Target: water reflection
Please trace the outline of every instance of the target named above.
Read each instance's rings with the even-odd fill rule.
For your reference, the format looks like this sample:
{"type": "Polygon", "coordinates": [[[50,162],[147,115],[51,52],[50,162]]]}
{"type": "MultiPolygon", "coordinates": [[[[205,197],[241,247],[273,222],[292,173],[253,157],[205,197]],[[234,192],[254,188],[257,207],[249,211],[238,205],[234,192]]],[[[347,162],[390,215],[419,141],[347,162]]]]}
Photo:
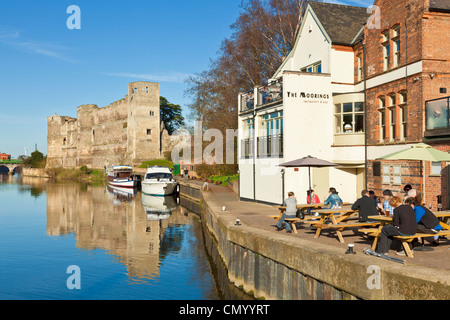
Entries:
{"type": "Polygon", "coordinates": [[[46,188],[47,194],[47,234],[53,236],[59,236],[73,232],[76,236],[76,246],[81,249],[90,250],[101,248],[118,257],[121,263],[127,265],[128,275],[132,277],[152,279],[159,276],[159,271],[162,241],[164,234],[167,230],[169,225],[181,225],[188,224],[190,219],[181,213],[180,209],[176,204],[175,198],[142,197],[142,194],[114,188],[102,188],[87,186],[86,191],[81,191],[79,186],[75,184],[48,184],[46,188]],[[136,201],[131,201],[134,197],[136,201]]]}
{"type": "Polygon", "coordinates": [[[73,292],[68,292],[59,282],[65,283],[65,278],[59,280],[55,274],[73,263],[83,265],[83,288],[76,297],[91,299],[178,299],[215,299],[235,297],[242,298],[240,292],[234,293],[234,285],[227,283],[226,271],[218,272],[216,268],[220,263],[220,257],[217,265],[209,265],[210,258],[205,249],[216,246],[204,241],[213,241],[202,228],[201,217],[179,205],[177,197],[157,197],[144,195],[140,192],[111,189],[105,185],[95,186],[70,182],[58,183],[42,179],[12,176],[0,177],[0,183],[6,203],[16,213],[5,221],[4,229],[9,231],[0,240],[14,243],[15,248],[1,253],[10,263],[2,272],[12,278],[32,274],[45,282],[45,289],[26,287],[26,280],[0,285],[6,297],[17,297],[10,292],[23,291],[19,296],[23,298],[34,297],[71,299],[73,292]],[[37,272],[36,265],[47,266],[37,272]],[[33,206],[40,206],[42,210],[38,209],[28,210],[33,206]],[[25,237],[21,237],[23,230],[29,230],[25,237]],[[17,240],[9,239],[17,233],[17,240]],[[99,279],[105,279],[99,287],[99,279]],[[38,212],[47,213],[41,217],[38,212]],[[80,250],[73,250],[74,246],[80,250]]]}

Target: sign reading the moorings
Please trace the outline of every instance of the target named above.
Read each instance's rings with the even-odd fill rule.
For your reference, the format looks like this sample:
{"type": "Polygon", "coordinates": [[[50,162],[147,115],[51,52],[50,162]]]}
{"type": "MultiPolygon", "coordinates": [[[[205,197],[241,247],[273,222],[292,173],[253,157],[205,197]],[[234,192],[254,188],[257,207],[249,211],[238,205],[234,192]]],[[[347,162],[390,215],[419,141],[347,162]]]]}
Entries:
{"type": "Polygon", "coordinates": [[[304,99],[304,102],[309,103],[328,103],[330,98],[330,94],[326,93],[318,93],[301,91],[299,92],[286,92],[287,96],[287,98],[299,98],[304,99]]]}

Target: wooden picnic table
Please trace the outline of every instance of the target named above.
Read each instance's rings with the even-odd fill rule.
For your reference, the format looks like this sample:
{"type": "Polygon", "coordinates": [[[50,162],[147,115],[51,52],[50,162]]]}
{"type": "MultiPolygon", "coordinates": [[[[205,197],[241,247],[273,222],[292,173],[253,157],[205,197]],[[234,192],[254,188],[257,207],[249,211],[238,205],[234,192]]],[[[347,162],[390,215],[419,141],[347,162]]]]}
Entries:
{"type": "MultiPolygon", "coordinates": [[[[328,206],[323,203],[317,203],[313,204],[299,204],[297,205],[297,209],[300,209],[302,212],[304,217],[304,211],[308,210],[309,209],[321,209],[326,206],[328,206]]],[[[280,217],[281,219],[282,214],[285,212],[286,208],[285,206],[273,206],[276,208],[280,210],[279,218],[280,217]]],[[[351,203],[345,202],[344,201],[343,206],[348,205],[351,203]]]]}
{"type": "Polygon", "coordinates": [[[449,224],[450,215],[450,211],[436,211],[438,212],[433,212],[438,218],[442,218],[443,219],[442,222],[447,225],[449,224]]]}
{"type": "MultiPolygon", "coordinates": [[[[373,216],[369,216],[368,219],[373,220],[379,221],[380,223],[378,229],[370,234],[375,237],[372,245],[371,249],[375,251],[378,243],[381,232],[381,229],[387,224],[392,224],[393,222],[393,217],[389,217],[382,215],[375,215],[373,216]]],[[[440,211],[436,212],[432,212],[439,218],[443,218],[444,221],[440,223],[444,230],[450,230],[450,226],[448,225],[448,221],[450,217],[450,212],[445,212],[440,211]]]]}
{"type": "Polygon", "coordinates": [[[384,215],[375,215],[371,216],[368,216],[368,219],[373,220],[379,221],[381,223],[380,224],[377,230],[373,233],[374,237],[374,241],[373,241],[371,249],[374,251],[376,250],[376,247],[378,243],[381,232],[381,230],[386,224],[390,224],[393,222],[393,218],[392,217],[388,217],[384,215]]]}
{"type": "MultiPolygon", "coordinates": [[[[312,221],[311,224],[312,226],[317,227],[315,238],[319,238],[321,232],[323,228],[329,228],[334,225],[338,225],[339,223],[347,221],[353,215],[359,211],[346,208],[337,208],[335,209],[322,209],[316,210],[320,215],[319,221],[312,221]],[[331,219],[331,223],[325,223],[327,219],[331,219]]],[[[343,243],[344,241],[342,237],[341,230],[336,230],[339,240],[343,243]]]]}

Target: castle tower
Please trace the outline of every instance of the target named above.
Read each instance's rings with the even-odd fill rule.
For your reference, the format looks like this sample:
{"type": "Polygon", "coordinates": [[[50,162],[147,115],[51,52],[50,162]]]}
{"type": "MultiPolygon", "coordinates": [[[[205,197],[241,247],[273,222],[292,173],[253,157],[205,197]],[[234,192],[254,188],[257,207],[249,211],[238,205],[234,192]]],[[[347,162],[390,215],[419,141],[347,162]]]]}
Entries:
{"type": "Polygon", "coordinates": [[[161,156],[160,143],[160,87],[159,83],[145,82],[133,82],[129,84],[127,100],[128,98],[128,129],[127,152],[131,159],[134,165],[150,159],[158,158],[161,156]]]}

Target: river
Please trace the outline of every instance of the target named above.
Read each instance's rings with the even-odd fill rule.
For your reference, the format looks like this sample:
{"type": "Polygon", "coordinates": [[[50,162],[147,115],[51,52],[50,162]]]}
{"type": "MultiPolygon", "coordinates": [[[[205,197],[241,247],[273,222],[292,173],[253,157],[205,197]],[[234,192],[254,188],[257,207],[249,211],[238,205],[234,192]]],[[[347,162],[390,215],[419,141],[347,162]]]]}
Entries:
{"type": "MultiPolygon", "coordinates": [[[[134,195],[121,193],[108,188],[104,185],[93,185],[70,182],[51,182],[42,179],[2,175],[0,182],[0,299],[25,300],[94,300],[218,300],[224,298],[223,289],[217,286],[224,281],[215,278],[217,266],[211,264],[204,245],[201,218],[180,206],[176,197],[163,198],[147,196],[137,191],[134,195]]],[[[224,295],[235,299],[234,295],[224,295]]]]}

